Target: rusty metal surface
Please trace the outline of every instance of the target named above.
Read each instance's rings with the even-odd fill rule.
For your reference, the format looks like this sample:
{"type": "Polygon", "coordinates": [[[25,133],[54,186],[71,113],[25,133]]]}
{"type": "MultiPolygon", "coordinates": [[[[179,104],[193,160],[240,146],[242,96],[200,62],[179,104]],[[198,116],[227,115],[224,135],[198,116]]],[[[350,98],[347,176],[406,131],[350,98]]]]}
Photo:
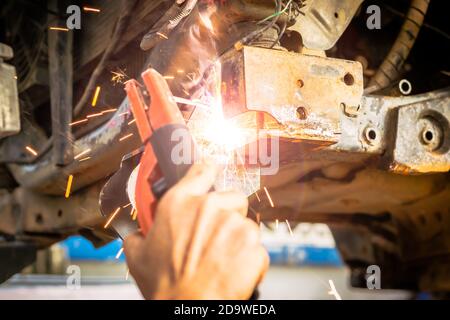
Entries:
{"type": "Polygon", "coordinates": [[[448,178],[443,174],[408,176],[400,175],[378,169],[363,162],[357,163],[337,163],[333,161],[324,161],[312,160],[290,165],[285,165],[280,168],[280,173],[276,176],[264,176],[260,184],[268,187],[275,206],[274,209],[266,199],[260,202],[253,198],[252,205],[261,212],[261,219],[268,220],[276,218],[297,221],[302,220],[302,214],[339,213],[353,214],[357,212],[372,214],[393,210],[407,203],[414,203],[423,198],[427,198],[438,192],[448,184],[448,178]]]}
{"type": "Polygon", "coordinates": [[[0,163],[6,163],[10,162],[19,163],[27,163],[34,156],[25,149],[25,146],[32,146],[35,150],[39,150],[45,144],[48,139],[43,129],[35,124],[35,122],[26,117],[23,117],[20,132],[13,136],[7,137],[0,141],[0,163]]]}
{"type": "Polygon", "coordinates": [[[3,194],[0,198],[1,201],[0,206],[0,232],[6,234],[15,235],[18,237],[26,238],[27,234],[46,235],[50,234],[62,236],[68,233],[73,233],[82,227],[92,227],[104,220],[100,213],[98,197],[102,184],[97,184],[73,195],[70,198],[47,196],[39,194],[31,190],[23,188],[16,188],[12,194],[3,194]]]}
{"type": "Polygon", "coordinates": [[[391,166],[391,170],[409,174],[413,173],[428,172],[446,172],[450,170],[450,92],[446,98],[403,107],[399,109],[397,130],[395,144],[393,147],[393,162],[391,166]]]}
{"type": "Polygon", "coordinates": [[[361,0],[340,1],[332,0],[311,0],[306,2],[304,9],[305,15],[297,20],[296,24],[291,29],[297,31],[302,35],[303,43],[308,49],[327,50],[334,46],[337,41],[345,30],[363,1],[361,0]]]}
{"type": "Polygon", "coordinates": [[[130,152],[135,149],[141,144],[137,132],[136,127],[127,123],[132,119],[127,100],[124,100],[120,107],[111,119],[102,126],[92,132],[73,142],[73,151],[75,155],[90,149],[88,154],[91,158],[90,160],[81,162],[75,160],[70,164],[62,168],[54,167],[48,154],[35,164],[27,164],[23,165],[13,164],[9,164],[8,167],[14,177],[22,187],[29,188],[43,193],[63,196],[66,188],[67,179],[70,174],[74,175],[72,190],[76,191],[115,172],[119,167],[122,156],[130,152]],[[133,132],[133,136],[123,141],[119,141],[119,139],[133,132]]]}
{"type": "Polygon", "coordinates": [[[339,142],[330,149],[349,152],[365,153],[371,155],[385,155],[382,165],[392,171],[405,174],[437,172],[446,172],[450,169],[449,136],[449,121],[450,87],[415,96],[399,97],[371,96],[363,96],[358,109],[351,112],[343,111],[341,115],[341,124],[342,132],[339,142]],[[432,133],[432,139],[425,141],[428,130],[432,133]]]}
{"type": "MultiPolygon", "coordinates": [[[[73,86],[73,41],[74,36],[72,32],[48,32],[48,61],[51,112],[52,138],[53,140],[52,157],[54,164],[59,166],[66,165],[71,162],[73,157],[71,141],[72,137],[70,123],[72,122],[73,86]]],[[[48,8],[57,12],[65,8],[61,2],[53,1],[48,2],[48,8]]],[[[52,25],[62,25],[66,20],[49,14],[49,20],[52,25]]]]}
{"type": "Polygon", "coordinates": [[[1,43],[0,44],[0,138],[18,133],[20,130],[20,117],[18,95],[17,88],[16,71],[15,67],[12,66],[3,62],[3,59],[11,59],[13,54],[11,48],[1,43]]]}
{"type": "Polygon", "coordinates": [[[399,97],[377,96],[373,95],[363,96],[360,104],[358,110],[343,110],[340,119],[342,127],[342,134],[339,143],[334,146],[335,149],[345,151],[365,152],[375,154],[380,154],[384,152],[388,146],[388,142],[394,143],[396,122],[396,113],[399,108],[410,105],[420,105],[428,101],[432,103],[440,103],[441,99],[446,99],[450,94],[450,88],[446,88],[440,90],[418,95],[399,97]],[[375,139],[367,139],[370,130],[374,130],[375,135],[375,139]]]}
{"type": "Polygon", "coordinates": [[[285,137],[333,143],[339,140],[340,129],[339,118],[342,106],[355,107],[359,105],[363,91],[362,67],[360,63],[344,60],[312,56],[254,47],[245,47],[238,51],[232,51],[225,55],[221,61],[222,87],[222,98],[224,111],[227,116],[232,116],[250,110],[264,111],[276,119],[281,125],[285,126],[285,137]]]}
{"type": "MultiPolygon", "coordinates": [[[[91,161],[79,163],[75,161],[63,168],[55,168],[51,163],[48,155],[43,156],[37,163],[24,165],[16,163],[7,166],[20,185],[46,194],[63,195],[68,175],[74,173],[73,190],[78,190],[115,172],[119,167],[122,156],[137,148],[140,144],[137,134],[122,142],[117,140],[129,133],[136,133],[134,126],[126,125],[131,119],[131,112],[123,117],[123,113],[129,111],[127,100],[124,100],[115,115],[107,123],[74,142],[73,150],[74,156],[90,148],[91,161]]],[[[215,40],[211,35],[197,34],[198,11],[196,14],[188,17],[187,21],[183,21],[183,26],[180,26],[180,31],[171,36],[168,40],[161,43],[151,52],[147,62],[163,74],[177,74],[176,70],[182,68],[186,71],[182,79],[176,79],[170,83],[172,91],[176,94],[182,95],[180,82],[188,82],[186,75],[198,70],[203,59],[210,60],[217,56],[216,45],[211,43],[215,40]],[[200,56],[196,50],[199,44],[211,46],[211,51],[200,56]],[[189,28],[191,32],[184,32],[189,28]]],[[[238,39],[234,38],[221,43],[225,46],[229,46],[238,39]]],[[[137,20],[133,20],[129,28],[137,31],[137,20]]],[[[144,14],[137,9],[139,17],[144,14]]],[[[235,35],[239,37],[243,31],[235,35]]],[[[140,5],[145,5],[143,0],[140,5]]],[[[197,75],[195,81],[199,81],[197,75]]],[[[190,85],[193,81],[189,80],[190,85]]]]}

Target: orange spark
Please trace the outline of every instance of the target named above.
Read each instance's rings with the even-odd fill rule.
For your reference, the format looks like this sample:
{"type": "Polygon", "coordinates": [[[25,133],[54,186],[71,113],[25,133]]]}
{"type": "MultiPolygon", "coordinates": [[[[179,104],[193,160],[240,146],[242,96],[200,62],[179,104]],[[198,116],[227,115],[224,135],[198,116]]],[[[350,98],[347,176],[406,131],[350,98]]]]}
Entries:
{"type": "Polygon", "coordinates": [[[136,119],[131,120],[129,123],[128,121],[128,125],[130,125],[135,122],[136,122],[136,119]]]}
{"type": "Polygon", "coordinates": [[[117,70],[119,71],[111,71],[111,72],[113,75],[111,79],[111,80],[114,84],[124,83],[126,78],[128,78],[128,77],[125,73],[125,72],[120,69],[117,70]]]}
{"type": "Polygon", "coordinates": [[[134,133],[131,133],[127,135],[120,138],[119,141],[122,141],[134,135],[132,134],[134,133]]]}
{"type": "Polygon", "coordinates": [[[137,216],[137,211],[135,208],[133,214],[132,219],[133,221],[136,220],[137,216]]]}
{"type": "Polygon", "coordinates": [[[101,88],[100,86],[97,86],[94,94],[92,102],[92,106],[95,107],[97,103],[98,98],[101,88]]]}
{"type": "Polygon", "coordinates": [[[123,252],[124,248],[122,247],[117,253],[115,257],[115,259],[119,259],[123,252]]]}
{"type": "Polygon", "coordinates": [[[256,190],[255,194],[258,201],[259,202],[261,202],[261,200],[259,196],[257,191],[256,190]]]}
{"type": "Polygon", "coordinates": [[[127,111],[125,112],[124,112],[118,115],[121,116],[127,115],[130,113],[127,111]]]}
{"type": "Polygon", "coordinates": [[[117,108],[113,108],[109,109],[102,111],[103,114],[117,111],[117,108]]]}
{"type": "Polygon", "coordinates": [[[186,76],[189,80],[194,81],[194,79],[195,73],[189,73],[187,74],[186,75],[186,76]]]}
{"type": "Polygon", "coordinates": [[[131,205],[131,202],[126,205],[122,207],[124,209],[131,205]]]}
{"type": "Polygon", "coordinates": [[[271,207],[275,208],[274,207],[274,204],[270,195],[266,187],[264,187],[265,192],[270,203],[271,207]]]}
{"type": "Polygon", "coordinates": [[[167,41],[168,37],[166,35],[160,32],[155,33],[162,38],[166,39],[167,41]]]}
{"type": "Polygon", "coordinates": [[[50,30],[59,31],[63,31],[68,32],[69,30],[68,28],[60,27],[49,27],[50,30]]]}
{"type": "Polygon", "coordinates": [[[285,221],[291,236],[293,236],[293,234],[289,221],[286,219],[285,221]]]}
{"type": "Polygon", "coordinates": [[[81,162],[89,160],[91,157],[86,157],[84,158],[79,160],[79,162],[81,162]]]}
{"type": "Polygon", "coordinates": [[[81,119],[83,120],[76,121],[69,124],[69,126],[73,126],[78,124],[83,123],[88,121],[88,119],[81,119]]]}
{"type": "Polygon", "coordinates": [[[86,116],[87,118],[91,118],[103,115],[103,113],[101,112],[99,113],[91,114],[86,116]]]}
{"type": "Polygon", "coordinates": [[[128,268],[127,267],[127,271],[125,276],[125,280],[128,280],[130,272],[128,268]]]}
{"type": "Polygon", "coordinates": [[[92,149],[89,149],[85,150],[74,157],[74,159],[78,159],[82,157],[84,155],[90,152],[91,150],[92,149]]]}
{"type": "Polygon", "coordinates": [[[104,228],[107,228],[109,225],[119,212],[121,208],[119,206],[111,215],[110,217],[104,226],[104,228]]]}
{"type": "Polygon", "coordinates": [[[65,197],[65,198],[69,198],[71,190],[71,188],[73,180],[73,175],[69,175],[66,188],[65,197]]]}
{"type": "Polygon", "coordinates": [[[100,11],[100,9],[88,7],[84,6],[83,9],[85,12],[92,12],[99,13],[100,11]]]}
{"type": "Polygon", "coordinates": [[[35,156],[39,155],[38,154],[34,149],[29,146],[26,146],[25,149],[35,156]]]}
{"type": "Polygon", "coordinates": [[[163,77],[165,78],[163,79],[170,80],[171,80],[175,78],[174,76],[168,75],[163,77]]]}

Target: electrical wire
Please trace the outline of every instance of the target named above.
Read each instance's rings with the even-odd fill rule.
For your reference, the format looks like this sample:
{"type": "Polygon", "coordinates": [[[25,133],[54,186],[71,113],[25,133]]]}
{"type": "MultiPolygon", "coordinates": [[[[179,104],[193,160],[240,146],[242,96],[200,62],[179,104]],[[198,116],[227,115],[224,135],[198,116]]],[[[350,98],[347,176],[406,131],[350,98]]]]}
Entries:
{"type": "Polygon", "coordinates": [[[287,18],[283,22],[282,28],[280,29],[278,33],[278,37],[276,39],[269,48],[272,48],[278,44],[283,36],[287,28],[288,24],[295,20],[300,14],[305,14],[300,10],[303,6],[303,4],[301,0],[299,2],[294,2],[291,0],[285,5],[284,9],[277,14],[279,16],[288,9],[287,18]]]}
{"type": "MultiPolygon", "coordinates": [[[[254,31],[249,34],[241,39],[239,42],[245,45],[245,44],[249,44],[249,43],[257,38],[263,33],[274,26],[278,20],[280,15],[278,14],[279,15],[275,15],[271,21],[261,28],[254,31]]],[[[276,13],[280,13],[282,6],[282,1],[280,0],[275,0],[276,8],[276,13]]],[[[266,18],[257,23],[260,24],[266,22],[267,22],[267,18],[266,18]]]]}
{"type": "Polygon", "coordinates": [[[277,17],[286,12],[287,9],[291,7],[290,6],[292,2],[292,0],[289,0],[288,2],[282,10],[279,10],[273,14],[269,16],[258,22],[258,24],[262,23],[275,17],[277,17]]]}

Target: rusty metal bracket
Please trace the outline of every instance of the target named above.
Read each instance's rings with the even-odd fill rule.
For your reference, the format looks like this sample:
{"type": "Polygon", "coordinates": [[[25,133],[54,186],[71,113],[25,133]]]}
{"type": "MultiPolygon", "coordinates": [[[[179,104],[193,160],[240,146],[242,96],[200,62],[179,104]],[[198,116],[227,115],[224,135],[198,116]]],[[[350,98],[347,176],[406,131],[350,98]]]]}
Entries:
{"type": "Polygon", "coordinates": [[[0,138],[18,133],[20,130],[20,115],[18,98],[17,83],[16,68],[3,62],[3,59],[7,60],[13,58],[13,52],[12,48],[4,44],[0,43],[0,138]]]}
{"type": "Polygon", "coordinates": [[[347,27],[363,1],[361,0],[338,1],[322,0],[312,0],[307,2],[303,9],[305,15],[299,18],[296,23],[291,29],[297,31],[302,35],[303,43],[308,49],[325,50],[330,49],[335,44],[347,27]]]}
{"type": "Polygon", "coordinates": [[[450,96],[450,88],[446,88],[424,94],[405,97],[363,96],[359,109],[353,114],[341,113],[341,120],[342,134],[338,143],[330,148],[341,151],[364,153],[380,156],[384,154],[384,165],[391,171],[404,174],[438,172],[447,172],[450,168],[450,155],[449,148],[450,140],[449,128],[450,116],[449,112],[450,96]]]}
{"type": "Polygon", "coordinates": [[[356,108],[360,103],[363,92],[363,84],[362,67],[360,63],[346,60],[306,55],[262,48],[244,46],[241,50],[233,50],[224,55],[221,60],[221,69],[222,97],[224,113],[228,116],[233,116],[251,110],[265,112],[273,117],[285,128],[281,135],[290,138],[307,140],[330,144],[338,142],[340,135],[340,114],[343,106],[356,108]]]}
{"type": "Polygon", "coordinates": [[[393,147],[392,162],[390,169],[397,172],[411,174],[411,173],[432,172],[446,172],[450,170],[450,91],[448,96],[441,99],[436,99],[417,104],[410,105],[399,108],[398,119],[395,143],[393,147]]]}
{"type": "Polygon", "coordinates": [[[70,198],[48,196],[37,193],[29,189],[19,187],[15,189],[13,193],[4,193],[0,195],[0,233],[14,235],[24,240],[28,239],[27,236],[52,235],[55,237],[75,232],[81,228],[92,227],[105,221],[100,212],[98,200],[98,195],[103,184],[102,181],[94,185],[70,196],[70,198]]]}

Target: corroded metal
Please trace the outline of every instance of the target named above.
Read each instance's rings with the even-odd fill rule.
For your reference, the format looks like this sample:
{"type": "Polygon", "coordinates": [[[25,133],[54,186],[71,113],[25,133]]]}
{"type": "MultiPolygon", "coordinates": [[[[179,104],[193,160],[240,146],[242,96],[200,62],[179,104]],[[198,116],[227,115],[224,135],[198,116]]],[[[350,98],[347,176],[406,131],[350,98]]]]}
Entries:
{"type": "Polygon", "coordinates": [[[140,144],[139,138],[135,127],[127,124],[133,118],[126,99],[122,104],[113,117],[101,127],[75,141],[73,145],[74,154],[77,155],[87,150],[91,151],[86,155],[90,156],[90,160],[81,162],[77,160],[62,168],[55,168],[52,163],[49,155],[44,156],[40,161],[33,164],[17,165],[19,164],[9,164],[8,167],[15,179],[19,182],[21,186],[35,190],[43,193],[62,196],[64,194],[67,182],[67,178],[70,174],[74,175],[72,190],[75,191],[93,183],[115,172],[119,167],[122,156],[137,148],[140,144]],[[119,139],[131,133],[134,135],[123,141],[119,139]]]}
{"type": "Polygon", "coordinates": [[[297,31],[302,35],[303,43],[308,49],[326,50],[330,49],[335,44],[347,27],[363,1],[361,0],[340,1],[320,0],[307,1],[303,10],[305,15],[299,18],[292,29],[297,31]]]}
{"type": "Polygon", "coordinates": [[[370,155],[383,155],[385,167],[394,172],[405,174],[411,174],[437,172],[447,172],[450,168],[449,135],[450,109],[450,92],[449,87],[424,94],[404,97],[364,96],[355,114],[349,114],[344,111],[341,115],[341,121],[342,133],[339,142],[330,148],[341,151],[363,153],[370,155]]]}
{"type": "Polygon", "coordinates": [[[20,130],[20,118],[18,94],[17,90],[16,69],[12,66],[3,62],[3,59],[11,59],[14,53],[10,47],[0,43],[0,138],[18,133],[20,130]]]}
{"type": "Polygon", "coordinates": [[[390,169],[406,174],[426,172],[445,172],[450,171],[450,93],[446,98],[427,101],[423,103],[401,107],[399,110],[395,143],[393,146],[392,164],[390,169]]]}
{"type": "Polygon", "coordinates": [[[285,128],[281,135],[288,138],[296,139],[313,140],[324,143],[334,143],[339,140],[340,130],[339,118],[342,106],[355,107],[359,105],[363,91],[362,67],[360,63],[346,60],[312,56],[254,47],[244,47],[239,51],[232,50],[221,59],[222,91],[222,97],[224,113],[228,116],[233,116],[250,110],[267,112],[285,128]]]}

